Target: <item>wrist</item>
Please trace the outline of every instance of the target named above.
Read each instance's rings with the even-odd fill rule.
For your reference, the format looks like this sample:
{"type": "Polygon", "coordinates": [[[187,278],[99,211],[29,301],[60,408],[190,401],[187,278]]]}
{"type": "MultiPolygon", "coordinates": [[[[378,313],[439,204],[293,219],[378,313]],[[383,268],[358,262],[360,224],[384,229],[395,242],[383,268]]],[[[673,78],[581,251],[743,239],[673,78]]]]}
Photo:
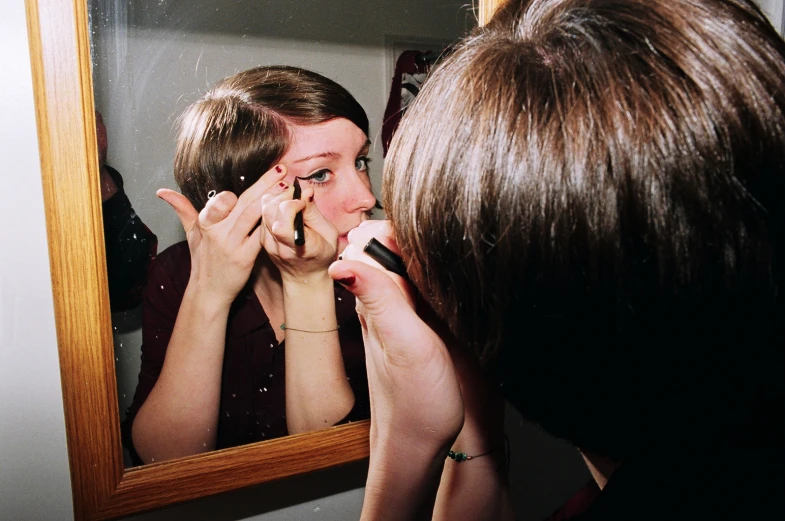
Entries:
{"type": "Polygon", "coordinates": [[[199,284],[194,281],[189,281],[183,297],[183,304],[187,304],[192,307],[193,311],[207,321],[227,316],[234,298],[224,295],[218,295],[204,288],[199,284]]]}
{"type": "Polygon", "coordinates": [[[441,432],[436,429],[427,427],[423,429],[418,428],[410,431],[411,435],[406,435],[407,429],[399,428],[385,434],[378,431],[373,431],[370,439],[371,461],[371,467],[377,466],[383,469],[394,469],[399,466],[408,469],[423,471],[432,468],[435,464],[440,470],[450,449],[455,443],[459,432],[441,432]]]}
{"type": "Polygon", "coordinates": [[[287,329],[304,332],[322,332],[326,333],[337,331],[338,327],[335,305],[335,293],[332,279],[325,274],[314,274],[295,282],[289,281],[283,281],[284,321],[287,329]]]}
{"type": "Polygon", "coordinates": [[[445,446],[441,446],[412,443],[402,443],[402,440],[379,440],[372,448],[366,487],[362,518],[376,521],[396,519],[407,520],[431,520],[439,484],[444,467],[446,450],[445,446]]]}
{"type": "Polygon", "coordinates": [[[322,291],[329,294],[331,299],[333,295],[334,282],[328,274],[327,269],[305,274],[289,275],[282,272],[282,282],[284,293],[284,298],[312,298],[316,292],[322,291]]]}

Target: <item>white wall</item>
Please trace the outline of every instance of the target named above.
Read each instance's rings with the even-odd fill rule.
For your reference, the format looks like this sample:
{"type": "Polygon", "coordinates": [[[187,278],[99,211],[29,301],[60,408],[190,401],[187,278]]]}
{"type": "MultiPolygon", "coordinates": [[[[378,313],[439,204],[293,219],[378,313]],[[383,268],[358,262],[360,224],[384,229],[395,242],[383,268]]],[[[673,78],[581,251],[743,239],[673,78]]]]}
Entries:
{"type": "Polygon", "coordinates": [[[71,498],[50,278],[31,75],[23,1],[4,2],[4,11],[0,20],[0,67],[3,89],[0,102],[0,153],[3,168],[0,185],[3,195],[0,205],[0,521],[36,519],[70,519],[71,498]]]}
{"type": "Polygon", "coordinates": [[[782,33],[785,28],[785,19],[784,17],[785,13],[783,9],[783,0],[754,0],[763,10],[769,18],[773,26],[782,33]]]}

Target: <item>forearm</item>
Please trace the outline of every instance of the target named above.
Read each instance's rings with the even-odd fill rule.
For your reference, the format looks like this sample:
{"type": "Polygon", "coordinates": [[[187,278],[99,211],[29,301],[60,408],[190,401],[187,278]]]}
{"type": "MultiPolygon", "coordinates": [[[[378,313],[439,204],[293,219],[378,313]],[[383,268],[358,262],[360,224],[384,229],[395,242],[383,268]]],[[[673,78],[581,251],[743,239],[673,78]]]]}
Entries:
{"type": "Polygon", "coordinates": [[[464,453],[474,458],[460,462],[447,458],[440,484],[433,519],[441,521],[460,519],[468,521],[494,521],[514,519],[511,505],[508,495],[506,473],[506,453],[503,438],[496,435],[489,437],[485,428],[473,425],[468,416],[464,427],[453,445],[452,451],[464,453]]]}
{"type": "MultiPolygon", "coordinates": [[[[448,445],[435,446],[414,442],[408,443],[391,441],[384,443],[372,444],[368,476],[365,491],[361,521],[422,521],[431,520],[448,445]]],[[[463,519],[459,516],[453,519],[463,519]]]]}
{"type": "Polygon", "coordinates": [[[346,416],[354,405],[354,394],[347,379],[338,335],[334,292],[332,279],[325,272],[309,276],[307,281],[296,283],[284,281],[284,311],[286,328],[286,415],[289,432],[293,434],[320,429],[334,425],[346,416]]]}
{"type": "Polygon", "coordinates": [[[451,354],[460,382],[464,408],[464,424],[451,449],[474,458],[463,461],[447,459],[437,498],[434,519],[440,520],[495,521],[514,518],[507,491],[505,431],[504,433],[504,400],[498,388],[489,382],[472,352],[447,335],[448,340],[452,345],[451,354]]]}
{"type": "Polygon", "coordinates": [[[182,302],[168,347],[161,373],[155,385],[135,418],[132,433],[135,450],[145,462],[166,460],[213,450],[215,446],[220,401],[221,375],[229,304],[218,303],[189,285],[182,302]]]}

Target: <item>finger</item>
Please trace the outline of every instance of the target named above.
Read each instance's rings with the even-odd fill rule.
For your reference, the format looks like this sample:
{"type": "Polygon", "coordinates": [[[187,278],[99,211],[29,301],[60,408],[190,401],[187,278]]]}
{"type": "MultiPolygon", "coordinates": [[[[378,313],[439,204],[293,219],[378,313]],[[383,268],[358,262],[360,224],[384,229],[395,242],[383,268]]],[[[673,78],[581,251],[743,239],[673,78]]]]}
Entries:
{"type": "Polygon", "coordinates": [[[373,228],[377,230],[380,235],[385,235],[394,236],[391,222],[388,218],[384,220],[367,220],[360,223],[356,228],[373,228]]]}
{"type": "Polygon", "coordinates": [[[323,216],[317,206],[314,200],[314,191],[312,187],[308,187],[303,191],[301,200],[304,201],[303,217],[305,225],[312,230],[321,235],[323,239],[334,247],[337,243],[338,236],[338,232],[334,225],[323,216]]]}
{"type": "Polygon", "coordinates": [[[249,234],[246,241],[242,244],[241,248],[244,254],[254,257],[257,257],[262,248],[265,238],[267,232],[265,226],[259,225],[249,234]]]}
{"type": "Polygon", "coordinates": [[[400,253],[400,249],[398,248],[390,222],[386,221],[365,221],[355,228],[350,231],[347,237],[350,244],[354,244],[358,246],[363,247],[374,237],[395,253],[400,253]]]}
{"type": "Polygon", "coordinates": [[[273,231],[273,225],[280,219],[279,214],[279,208],[282,202],[291,200],[292,187],[289,187],[278,195],[266,194],[261,197],[262,224],[265,229],[262,239],[263,246],[268,253],[272,253],[278,250],[278,240],[277,236],[273,231]]]}
{"type": "Polygon", "coordinates": [[[419,351],[418,347],[422,345],[427,336],[434,337],[441,343],[437,336],[417,315],[394,281],[383,272],[361,262],[356,261],[342,260],[332,264],[328,270],[329,275],[354,294],[358,302],[357,310],[366,326],[368,333],[377,340],[387,357],[392,357],[402,363],[408,364],[428,354],[419,351]]]}
{"type": "Polygon", "coordinates": [[[272,231],[272,225],[281,218],[280,215],[280,207],[282,203],[292,200],[292,196],[293,188],[289,187],[287,189],[276,195],[268,194],[262,195],[260,204],[262,211],[262,219],[269,232],[272,231]]]}
{"type": "Polygon", "coordinates": [[[186,197],[179,193],[169,189],[159,189],[156,194],[161,199],[168,203],[175,211],[186,233],[190,231],[198,219],[199,214],[191,203],[186,197]]]}
{"type": "Polygon", "coordinates": [[[228,191],[224,191],[209,199],[202,210],[199,214],[199,223],[203,228],[207,228],[220,222],[227,218],[237,204],[238,200],[237,196],[233,193],[228,191]]]}
{"type": "Polygon", "coordinates": [[[400,311],[400,305],[410,310],[406,313],[410,317],[414,312],[413,306],[390,275],[395,276],[368,263],[360,261],[344,259],[333,263],[328,270],[328,274],[343,285],[357,297],[365,312],[371,316],[382,319],[385,323],[389,318],[386,314],[391,309],[400,311]]]}
{"type": "Polygon", "coordinates": [[[295,215],[305,207],[305,202],[301,200],[285,200],[278,205],[276,217],[270,228],[276,239],[280,243],[294,249],[296,246],[294,242],[294,223],[295,215]]]}
{"type": "Polygon", "coordinates": [[[240,195],[237,207],[241,211],[259,199],[272,188],[282,181],[285,176],[287,171],[286,166],[278,164],[266,172],[252,185],[240,195]]]}
{"type": "Polygon", "coordinates": [[[258,204],[251,204],[244,208],[238,217],[234,227],[241,233],[243,237],[247,236],[258,226],[263,215],[263,207],[265,201],[269,201],[285,192],[289,191],[289,185],[283,182],[279,182],[278,184],[270,188],[269,192],[263,195],[258,204]]]}
{"type": "Polygon", "coordinates": [[[376,269],[380,270],[393,280],[412,307],[416,307],[416,292],[407,280],[400,276],[392,272],[387,270],[373,258],[365,253],[363,247],[353,244],[349,244],[344,250],[341,255],[341,259],[362,262],[376,269]]]}
{"type": "Polygon", "coordinates": [[[371,257],[369,255],[365,254],[362,247],[355,244],[349,244],[344,250],[341,255],[341,259],[358,261],[363,262],[377,269],[384,271],[384,267],[371,257]]]}

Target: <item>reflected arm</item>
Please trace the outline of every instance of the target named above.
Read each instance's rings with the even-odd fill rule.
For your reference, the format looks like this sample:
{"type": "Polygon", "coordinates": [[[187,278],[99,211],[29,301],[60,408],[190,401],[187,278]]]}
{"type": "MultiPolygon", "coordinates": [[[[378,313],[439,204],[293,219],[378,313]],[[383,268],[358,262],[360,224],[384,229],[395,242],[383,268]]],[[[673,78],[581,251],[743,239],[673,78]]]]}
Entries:
{"type": "Polygon", "coordinates": [[[182,257],[172,258],[165,251],[154,263],[145,295],[142,366],[135,404],[143,400],[133,421],[131,432],[134,448],[144,462],[160,461],[209,451],[215,448],[219,409],[222,367],[229,307],[225,304],[216,304],[195,285],[188,284],[183,294],[177,291],[178,281],[175,270],[188,270],[190,266],[181,264],[182,257]],[[153,371],[158,363],[160,374],[146,374],[153,371]],[[144,385],[150,393],[146,397],[138,395],[145,392],[144,385]],[[182,294],[182,302],[177,301],[182,294]]]}
{"type": "Polygon", "coordinates": [[[323,271],[308,276],[308,280],[303,283],[284,280],[284,311],[286,328],[286,414],[288,429],[291,434],[321,429],[335,425],[348,415],[355,403],[355,396],[347,377],[338,334],[334,288],[332,279],[323,271]],[[318,331],[316,333],[297,330],[318,331]]]}

